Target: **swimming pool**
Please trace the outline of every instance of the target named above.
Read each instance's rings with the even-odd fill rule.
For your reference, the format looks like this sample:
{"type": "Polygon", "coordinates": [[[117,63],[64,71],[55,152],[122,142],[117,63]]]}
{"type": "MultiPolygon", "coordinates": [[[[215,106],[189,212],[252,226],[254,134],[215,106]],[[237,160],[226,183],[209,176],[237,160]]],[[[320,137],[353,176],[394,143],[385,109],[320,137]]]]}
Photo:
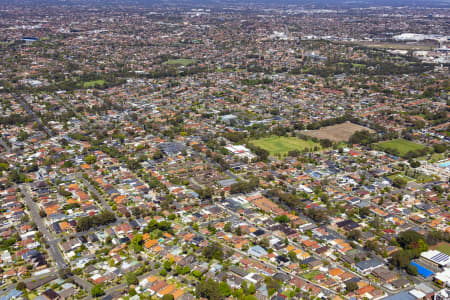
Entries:
{"type": "Polygon", "coordinates": [[[450,167],[450,160],[443,163],[440,163],[439,166],[442,167],[447,168],[445,167],[450,167]]]}

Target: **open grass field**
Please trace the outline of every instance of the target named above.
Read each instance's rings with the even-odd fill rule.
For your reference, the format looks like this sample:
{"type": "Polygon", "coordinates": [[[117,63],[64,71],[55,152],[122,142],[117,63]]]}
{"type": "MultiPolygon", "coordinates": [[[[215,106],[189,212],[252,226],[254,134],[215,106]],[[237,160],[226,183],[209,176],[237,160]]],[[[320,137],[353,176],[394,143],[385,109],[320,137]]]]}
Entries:
{"type": "Polygon", "coordinates": [[[450,243],[445,242],[441,242],[436,245],[430,248],[434,249],[432,250],[437,250],[448,255],[450,255],[450,243]]]}
{"type": "Polygon", "coordinates": [[[271,156],[275,156],[287,154],[290,151],[297,150],[301,151],[307,148],[312,149],[315,147],[321,148],[321,145],[312,141],[307,140],[303,140],[295,137],[283,137],[273,136],[269,137],[250,141],[250,143],[254,145],[269,151],[271,156]]]}
{"type": "Polygon", "coordinates": [[[403,156],[410,151],[414,151],[416,150],[423,149],[426,147],[423,145],[419,144],[409,141],[402,139],[395,139],[393,140],[385,141],[374,144],[376,148],[381,150],[388,149],[396,149],[401,157],[402,156],[403,156]]]}
{"type": "Polygon", "coordinates": [[[192,64],[196,62],[195,61],[194,59],[186,59],[182,58],[180,59],[169,59],[168,61],[164,62],[164,64],[171,65],[180,65],[187,66],[192,64]]]}
{"type": "Polygon", "coordinates": [[[349,122],[345,122],[345,123],[328,126],[315,130],[302,131],[302,134],[320,139],[328,139],[335,142],[341,142],[348,141],[355,132],[360,131],[366,130],[372,133],[376,133],[372,129],[349,122]]]}
{"type": "Polygon", "coordinates": [[[381,49],[404,50],[410,50],[425,51],[434,49],[433,45],[431,45],[423,43],[391,43],[385,42],[387,43],[379,42],[358,42],[357,44],[367,47],[369,47],[381,49]]]}
{"type": "Polygon", "coordinates": [[[409,183],[409,181],[413,181],[413,178],[411,178],[402,174],[398,173],[400,174],[396,174],[388,175],[387,178],[388,178],[392,180],[393,180],[398,177],[402,178],[408,181],[409,183]]]}
{"type": "Polygon", "coordinates": [[[96,80],[94,81],[84,82],[83,85],[84,88],[94,88],[96,85],[103,86],[105,82],[104,80],[96,80]]]}

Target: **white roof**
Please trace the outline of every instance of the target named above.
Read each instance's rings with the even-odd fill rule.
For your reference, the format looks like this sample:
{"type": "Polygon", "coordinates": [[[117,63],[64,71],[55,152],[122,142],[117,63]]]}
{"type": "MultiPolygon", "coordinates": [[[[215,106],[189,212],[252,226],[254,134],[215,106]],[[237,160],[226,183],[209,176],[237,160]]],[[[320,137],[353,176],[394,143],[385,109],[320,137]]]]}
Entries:
{"type": "Polygon", "coordinates": [[[427,259],[441,266],[445,266],[450,265],[450,256],[441,252],[437,250],[428,250],[430,251],[423,252],[421,255],[422,257],[427,259]]]}
{"type": "Polygon", "coordinates": [[[448,268],[442,272],[438,273],[435,274],[435,278],[440,281],[444,282],[448,285],[450,285],[450,268],[448,268]]]}
{"type": "Polygon", "coordinates": [[[426,295],[426,294],[422,292],[415,289],[412,290],[408,292],[410,293],[410,294],[418,299],[421,299],[425,297],[426,295]]]}

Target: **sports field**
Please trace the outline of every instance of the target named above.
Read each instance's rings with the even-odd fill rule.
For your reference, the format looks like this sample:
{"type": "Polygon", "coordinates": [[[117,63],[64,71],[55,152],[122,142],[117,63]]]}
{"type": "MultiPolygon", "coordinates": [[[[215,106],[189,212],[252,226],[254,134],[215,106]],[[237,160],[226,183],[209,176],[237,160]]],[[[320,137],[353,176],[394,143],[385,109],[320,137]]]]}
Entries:
{"type": "Polygon", "coordinates": [[[442,242],[438,244],[437,245],[432,247],[433,250],[437,250],[448,255],[450,255],[450,243],[442,242]]]}
{"type": "Polygon", "coordinates": [[[194,59],[185,59],[181,58],[179,59],[169,59],[168,61],[164,62],[164,64],[173,65],[180,65],[187,66],[196,62],[195,61],[194,59]]]}
{"type": "Polygon", "coordinates": [[[307,148],[312,149],[315,147],[321,149],[321,145],[312,141],[307,140],[303,140],[295,137],[285,137],[273,136],[269,137],[250,141],[250,143],[254,145],[269,151],[271,156],[275,156],[287,154],[290,151],[297,150],[301,151],[307,148]]]}
{"type": "Polygon", "coordinates": [[[383,49],[404,50],[405,50],[428,51],[433,49],[434,47],[433,45],[424,43],[405,43],[397,42],[399,43],[370,42],[358,42],[358,44],[368,47],[383,49]]]}
{"type": "Polygon", "coordinates": [[[427,148],[423,145],[419,144],[409,141],[402,139],[396,139],[387,141],[380,142],[375,144],[376,148],[380,149],[381,150],[390,149],[394,149],[398,151],[399,156],[403,156],[410,151],[413,151],[422,149],[427,148]]]}
{"type": "Polygon", "coordinates": [[[99,86],[103,86],[105,82],[104,80],[96,80],[94,81],[84,82],[83,85],[84,88],[93,88],[97,85],[99,86]]]}

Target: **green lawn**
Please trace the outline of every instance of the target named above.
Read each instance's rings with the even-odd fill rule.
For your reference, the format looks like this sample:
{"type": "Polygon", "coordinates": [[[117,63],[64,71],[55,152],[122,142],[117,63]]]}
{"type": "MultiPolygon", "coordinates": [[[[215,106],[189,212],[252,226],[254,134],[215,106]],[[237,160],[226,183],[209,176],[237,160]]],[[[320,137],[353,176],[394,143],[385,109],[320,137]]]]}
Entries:
{"type": "Polygon", "coordinates": [[[421,173],[420,174],[416,176],[415,181],[421,183],[425,183],[430,182],[434,180],[435,180],[435,178],[431,176],[421,173]]]}
{"type": "Polygon", "coordinates": [[[447,158],[447,153],[443,152],[445,153],[434,153],[430,155],[422,156],[418,158],[416,159],[420,161],[426,160],[430,163],[434,163],[440,160],[447,158]]]}
{"type": "Polygon", "coordinates": [[[386,141],[380,142],[375,144],[376,148],[381,149],[379,150],[390,149],[394,149],[398,151],[399,156],[403,156],[410,151],[413,151],[422,149],[426,148],[426,146],[409,141],[402,139],[395,139],[393,140],[386,141]]]}
{"type": "Polygon", "coordinates": [[[394,178],[399,177],[404,179],[408,181],[409,183],[409,181],[413,181],[414,179],[404,175],[405,174],[403,174],[397,173],[399,174],[395,174],[389,175],[386,177],[392,180],[394,180],[394,178]]]}
{"type": "Polygon", "coordinates": [[[438,250],[445,254],[450,255],[450,243],[447,243],[443,242],[441,243],[440,243],[436,246],[431,248],[435,249],[433,250],[438,250]]]}
{"type": "Polygon", "coordinates": [[[28,295],[28,299],[32,300],[37,297],[37,294],[33,293],[29,293],[28,295]]]}
{"type": "Polygon", "coordinates": [[[103,86],[105,82],[104,80],[96,80],[94,81],[84,82],[83,85],[84,88],[93,88],[96,86],[94,85],[103,86]]]}
{"type": "Polygon", "coordinates": [[[182,59],[169,59],[168,61],[164,62],[164,64],[173,65],[180,65],[187,66],[196,62],[194,59],[186,59],[180,58],[182,59]]]}
{"type": "Polygon", "coordinates": [[[316,270],[314,270],[312,271],[302,275],[302,277],[306,278],[304,279],[312,280],[316,275],[320,274],[320,271],[316,270]]]}
{"type": "Polygon", "coordinates": [[[288,152],[293,150],[297,150],[301,151],[307,148],[312,149],[315,147],[321,149],[321,145],[312,141],[308,140],[304,140],[294,137],[285,137],[271,136],[273,137],[264,138],[250,141],[250,143],[254,145],[269,151],[270,155],[275,156],[287,154],[288,152]]]}

